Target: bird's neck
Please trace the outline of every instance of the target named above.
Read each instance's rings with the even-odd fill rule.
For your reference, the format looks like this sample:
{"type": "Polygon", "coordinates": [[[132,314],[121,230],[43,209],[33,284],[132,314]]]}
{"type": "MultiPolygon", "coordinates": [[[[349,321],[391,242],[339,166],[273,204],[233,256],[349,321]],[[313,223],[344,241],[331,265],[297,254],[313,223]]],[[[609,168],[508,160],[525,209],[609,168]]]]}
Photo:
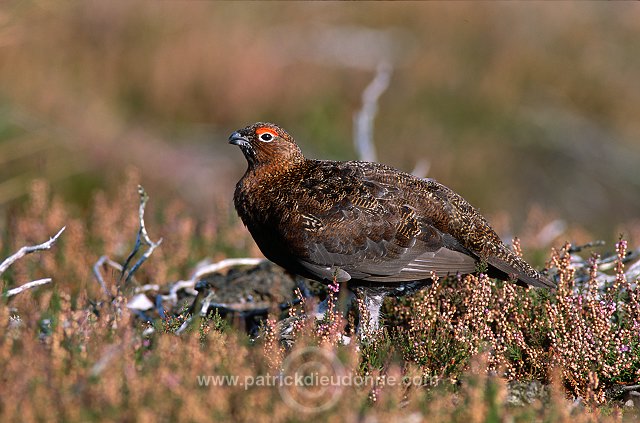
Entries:
{"type": "Polygon", "coordinates": [[[276,161],[262,162],[250,162],[244,178],[249,178],[259,182],[268,181],[274,181],[291,172],[295,172],[299,167],[303,165],[306,160],[301,154],[299,155],[293,155],[276,161]]]}
{"type": "Polygon", "coordinates": [[[284,162],[255,164],[250,163],[244,176],[239,182],[237,186],[237,191],[249,196],[262,195],[282,189],[282,185],[294,175],[304,166],[306,159],[300,155],[300,159],[290,160],[284,162]]]}

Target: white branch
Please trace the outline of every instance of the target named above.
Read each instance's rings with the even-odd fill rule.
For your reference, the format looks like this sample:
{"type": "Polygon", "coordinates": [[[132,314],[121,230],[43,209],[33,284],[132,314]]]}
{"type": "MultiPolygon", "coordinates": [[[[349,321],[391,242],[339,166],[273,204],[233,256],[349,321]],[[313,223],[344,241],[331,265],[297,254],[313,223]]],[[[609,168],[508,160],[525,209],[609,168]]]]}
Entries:
{"type": "Polygon", "coordinates": [[[156,284],[146,284],[141,286],[134,289],[134,293],[141,293],[149,291],[159,291],[160,289],[160,285],[156,284]]]}
{"type": "Polygon", "coordinates": [[[140,197],[139,214],[140,230],[147,244],[154,249],[163,241],[161,237],[157,243],[151,241],[149,236],[145,225],[144,216],[146,205],[149,198],[142,185],[138,185],[138,192],[140,197]]]}
{"type": "Polygon", "coordinates": [[[16,261],[28,254],[38,251],[49,250],[53,245],[58,238],[66,228],[66,226],[58,231],[58,233],[47,241],[41,244],[33,246],[25,246],[21,248],[14,254],[3,261],[0,265],[0,274],[4,273],[7,269],[10,266],[16,261]]]}
{"type": "Polygon", "coordinates": [[[140,199],[139,210],[139,220],[140,226],[136,240],[135,246],[123,265],[123,272],[121,276],[121,281],[127,271],[125,282],[126,284],[132,279],[133,275],[137,270],[151,255],[156,248],[162,243],[163,239],[161,238],[156,242],[154,242],[149,238],[145,224],[144,217],[146,204],[149,198],[142,185],[138,185],[138,191],[140,199]],[[129,264],[139,250],[142,243],[143,243],[149,247],[148,249],[133,266],[129,270],[129,264]]]}
{"type": "Polygon", "coordinates": [[[173,304],[177,303],[178,298],[177,295],[178,291],[184,289],[192,295],[198,295],[194,288],[196,284],[203,276],[217,272],[227,267],[243,265],[256,265],[266,260],[258,258],[231,258],[229,259],[225,259],[219,262],[202,266],[196,269],[196,270],[189,280],[176,281],[171,287],[168,295],[163,295],[162,298],[165,301],[169,301],[173,304]]]}
{"type": "Polygon", "coordinates": [[[105,264],[119,271],[122,271],[122,266],[118,263],[112,260],[108,256],[102,255],[93,266],[93,273],[101,287],[102,287],[103,291],[107,297],[111,297],[111,293],[107,287],[103,277],[99,268],[105,264]]]}
{"type": "Polygon", "coordinates": [[[627,272],[625,274],[628,280],[633,281],[640,277],[640,259],[633,264],[627,268],[627,272]]]}
{"type": "Polygon", "coordinates": [[[198,279],[205,275],[213,273],[225,268],[233,266],[244,265],[257,265],[266,260],[259,258],[228,258],[230,259],[225,259],[219,262],[203,266],[197,269],[191,279],[197,282],[198,279]]]}
{"type": "Polygon", "coordinates": [[[373,123],[378,107],[378,100],[387,88],[389,84],[393,69],[391,65],[387,63],[383,63],[378,66],[376,75],[372,82],[367,86],[362,95],[362,108],[354,118],[354,141],[356,150],[360,159],[364,161],[376,161],[376,156],[375,147],[373,141],[373,123]]]}
{"type": "MultiPolygon", "coordinates": [[[[382,63],[378,65],[375,77],[362,93],[362,108],[358,111],[354,117],[354,145],[359,159],[365,161],[374,162],[377,160],[377,156],[373,138],[374,126],[374,122],[378,109],[378,102],[381,95],[385,92],[389,85],[393,71],[393,67],[388,63],[382,63]]],[[[430,162],[425,159],[420,159],[416,164],[412,174],[419,178],[425,178],[430,168],[430,162]]]]}
{"type": "Polygon", "coordinates": [[[415,176],[419,178],[426,178],[430,169],[431,164],[430,164],[429,160],[422,158],[417,161],[415,166],[411,173],[415,176]]]}
{"type": "Polygon", "coordinates": [[[51,278],[45,278],[26,283],[18,287],[8,290],[5,295],[6,297],[10,297],[18,294],[28,289],[47,284],[53,281],[51,278]]]}

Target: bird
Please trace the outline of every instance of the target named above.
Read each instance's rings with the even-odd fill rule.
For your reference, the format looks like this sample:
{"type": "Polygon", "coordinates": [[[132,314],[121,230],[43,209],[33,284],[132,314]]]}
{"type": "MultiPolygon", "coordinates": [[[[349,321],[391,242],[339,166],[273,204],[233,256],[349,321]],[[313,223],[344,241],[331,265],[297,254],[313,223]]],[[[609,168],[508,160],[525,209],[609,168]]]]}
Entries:
{"type": "Polygon", "coordinates": [[[240,148],[248,164],[246,171],[236,186],[234,194],[235,209],[265,257],[292,273],[327,284],[346,283],[349,290],[361,298],[369,312],[369,321],[359,322],[358,331],[363,338],[379,330],[380,307],[386,296],[406,295],[431,284],[433,277],[471,274],[483,270],[490,276],[524,286],[553,289],[557,284],[536,270],[507,246],[478,211],[460,195],[434,179],[417,177],[377,162],[316,160],[306,158],[292,135],[274,123],[258,122],[231,133],[228,142],[240,148]]]}

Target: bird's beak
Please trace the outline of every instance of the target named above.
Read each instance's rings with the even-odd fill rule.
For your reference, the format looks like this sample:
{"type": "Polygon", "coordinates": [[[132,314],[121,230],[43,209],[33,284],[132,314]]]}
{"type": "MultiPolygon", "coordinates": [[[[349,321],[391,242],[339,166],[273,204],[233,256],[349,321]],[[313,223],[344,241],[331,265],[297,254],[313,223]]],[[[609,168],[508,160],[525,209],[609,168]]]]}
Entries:
{"type": "Polygon", "coordinates": [[[244,146],[249,145],[249,140],[238,132],[233,132],[229,138],[229,143],[232,144],[240,146],[244,146]]]}

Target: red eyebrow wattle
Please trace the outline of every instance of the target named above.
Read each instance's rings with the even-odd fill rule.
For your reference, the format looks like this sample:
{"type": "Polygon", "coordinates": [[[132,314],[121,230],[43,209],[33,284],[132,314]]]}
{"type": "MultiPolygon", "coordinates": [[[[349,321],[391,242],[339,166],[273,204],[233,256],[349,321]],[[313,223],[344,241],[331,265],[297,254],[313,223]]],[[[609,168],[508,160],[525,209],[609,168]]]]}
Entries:
{"type": "Polygon", "coordinates": [[[264,134],[264,133],[268,133],[275,137],[277,136],[277,134],[273,129],[265,127],[262,127],[256,130],[256,133],[258,136],[264,134]]]}

